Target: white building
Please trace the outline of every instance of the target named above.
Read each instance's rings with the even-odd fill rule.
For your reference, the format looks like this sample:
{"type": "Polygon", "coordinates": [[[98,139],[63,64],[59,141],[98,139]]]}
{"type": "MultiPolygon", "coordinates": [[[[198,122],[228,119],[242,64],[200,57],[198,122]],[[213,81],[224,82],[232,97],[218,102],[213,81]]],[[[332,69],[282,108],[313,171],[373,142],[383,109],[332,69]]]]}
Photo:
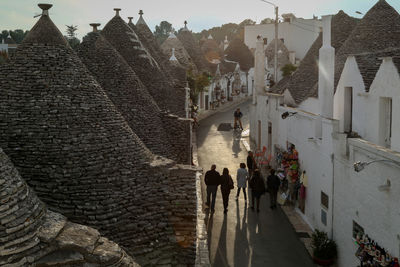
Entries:
{"type": "MultiPolygon", "coordinates": [[[[321,23],[317,18],[309,19],[297,18],[292,14],[283,14],[284,21],[279,23],[278,28],[278,39],[282,40],[291,53],[293,53],[297,61],[302,60],[311,46],[319,35],[321,23]]],[[[273,22],[268,24],[261,24],[245,26],[244,35],[244,41],[250,50],[254,51],[256,46],[256,40],[259,35],[267,40],[267,45],[271,43],[275,38],[275,26],[273,22]]]]}
{"type": "MultiPolygon", "coordinates": [[[[400,121],[395,119],[400,113],[400,15],[383,0],[380,0],[359,23],[341,12],[332,17],[332,28],[329,16],[323,18],[324,29],[323,40],[319,37],[312,46],[297,70],[293,75],[280,81],[272,90],[266,91],[261,83],[256,83],[257,91],[251,110],[251,123],[250,136],[256,147],[261,148],[266,145],[269,154],[274,157],[278,148],[285,149],[288,144],[294,144],[298,152],[300,170],[306,170],[307,176],[305,206],[304,212],[297,210],[312,228],[326,231],[337,242],[339,255],[338,265],[343,267],[360,265],[360,261],[355,255],[359,247],[356,243],[357,231],[362,231],[392,255],[398,258],[400,253],[400,200],[399,196],[400,184],[400,121]],[[367,166],[360,172],[355,172],[354,162],[369,162],[379,160],[367,166]],[[288,116],[283,120],[282,116],[286,111],[288,116]]],[[[256,70],[256,76],[263,77],[263,71],[256,70]]]]}

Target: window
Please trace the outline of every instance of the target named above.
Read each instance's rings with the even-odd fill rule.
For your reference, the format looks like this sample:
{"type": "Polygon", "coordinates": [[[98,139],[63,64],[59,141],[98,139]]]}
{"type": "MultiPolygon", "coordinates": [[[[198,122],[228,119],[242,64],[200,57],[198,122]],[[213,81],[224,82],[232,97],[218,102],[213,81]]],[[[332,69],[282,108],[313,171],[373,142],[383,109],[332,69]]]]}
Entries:
{"type": "Polygon", "coordinates": [[[329,207],[329,196],[322,191],[321,192],[321,204],[324,208],[328,209],[329,207]]]}
{"type": "Polygon", "coordinates": [[[392,98],[386,97],[381,97],[380,100],[380,110],[379,123],[379,127],[380,145],[387,147],[391,147],[392,127],[392,98]]]}
{"type": "Polygon", "coordinates": [[[352,131],[352,123],[353,103],[353,88],[351,87],[345,87],[344,106],[344,132],[347,133],[351,133],[352,131]]]}
{"type": "Polygon", "coordinates": [[[326,227],[327,223],[327,214],[325,210],[323,209],[321,209],[321,221],[326,227]]]}

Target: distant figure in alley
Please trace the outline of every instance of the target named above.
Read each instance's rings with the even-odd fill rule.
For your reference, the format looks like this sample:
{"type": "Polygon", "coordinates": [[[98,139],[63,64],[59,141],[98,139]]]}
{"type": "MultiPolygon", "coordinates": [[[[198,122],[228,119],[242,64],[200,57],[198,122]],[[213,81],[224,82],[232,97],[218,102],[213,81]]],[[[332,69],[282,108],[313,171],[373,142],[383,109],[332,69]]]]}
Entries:
{"type": "Polygon", "coordinates": [[[270,174],[267,178],[267,185],[268,191],[270,195],[270,208],[272,209],[276,208],[277,195],[279,188],[280,184],[280,180],[278,176],[275,175],[275,170],[273,169],[271,169],[270,174]]]}
{"type": "Polygon", "coordinates": [[[259,208],[260,202],[260,198],[266,191],[264,181],[258,169],[256,169],[250,181],[249,185],[252,191],[251,197],[252,197],[251,209],[254,210],[254,201],[256,198],[256,204],[257,212],[261,211],[260,210],[259,208]]]}

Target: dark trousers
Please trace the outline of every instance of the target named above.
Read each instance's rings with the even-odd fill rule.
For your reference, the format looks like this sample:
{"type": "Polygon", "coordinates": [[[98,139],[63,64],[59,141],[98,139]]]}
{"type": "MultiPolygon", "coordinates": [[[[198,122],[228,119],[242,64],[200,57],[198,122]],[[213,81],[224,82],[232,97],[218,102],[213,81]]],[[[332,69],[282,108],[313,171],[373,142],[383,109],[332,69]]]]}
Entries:
{"type": "Polygon", "coordinates": [[[240,191],[241,188],[243,191],[245,201],[246,199],[247,201],[246,188],[242,187],[244,188],[238,187],[237,191],[237,195],[235,196],[239,197],[240,191]]]}
{"type": "Polygon", "coordinates": [[[230,190],[228,191],[221,191],[222,195],[224,210],[227,210],[229,199],[230,190]]]}
{"type": "Polygon", "coordinates": [[[207,200],[206,205],[210,206],[211,210],[214,210],[215,206],[215,202],[217,190],[218,185],[207,185],[207,200]],[[210,204],[210,197],[211,199],[211,207],[210,204]]]}
{"type": "Polygon", "coordinates": [[[253,190],[251,196],[252,201],[251,205],[253,209],[254,208],[254,204],[256,199],[256,207],[258,211],[259,209],[260,198],[261,196],[256,197],[256,196],[253,192],[253,190]]]}
{"type": "Polygon", "coordinates": [[[269,189],[270,197],[270,206],[276,206],[277,200],[277,196],[278,190],[269,189]]]}

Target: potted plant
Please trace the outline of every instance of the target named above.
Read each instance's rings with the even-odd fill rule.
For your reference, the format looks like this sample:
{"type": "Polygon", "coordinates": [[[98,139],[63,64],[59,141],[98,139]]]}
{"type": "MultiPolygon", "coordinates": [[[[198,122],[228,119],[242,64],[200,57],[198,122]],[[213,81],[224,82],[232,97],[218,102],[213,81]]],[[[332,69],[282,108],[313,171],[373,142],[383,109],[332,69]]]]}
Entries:
{"type": "Polygon", "coordinates": [[[317,230],[312,234],[312,238],[313,258],[314,262],[322,266],[329,266],[333,264],[337,256],[337,246],[334,240],[330,239],[326,233],[322,231],[317,230]]]}

